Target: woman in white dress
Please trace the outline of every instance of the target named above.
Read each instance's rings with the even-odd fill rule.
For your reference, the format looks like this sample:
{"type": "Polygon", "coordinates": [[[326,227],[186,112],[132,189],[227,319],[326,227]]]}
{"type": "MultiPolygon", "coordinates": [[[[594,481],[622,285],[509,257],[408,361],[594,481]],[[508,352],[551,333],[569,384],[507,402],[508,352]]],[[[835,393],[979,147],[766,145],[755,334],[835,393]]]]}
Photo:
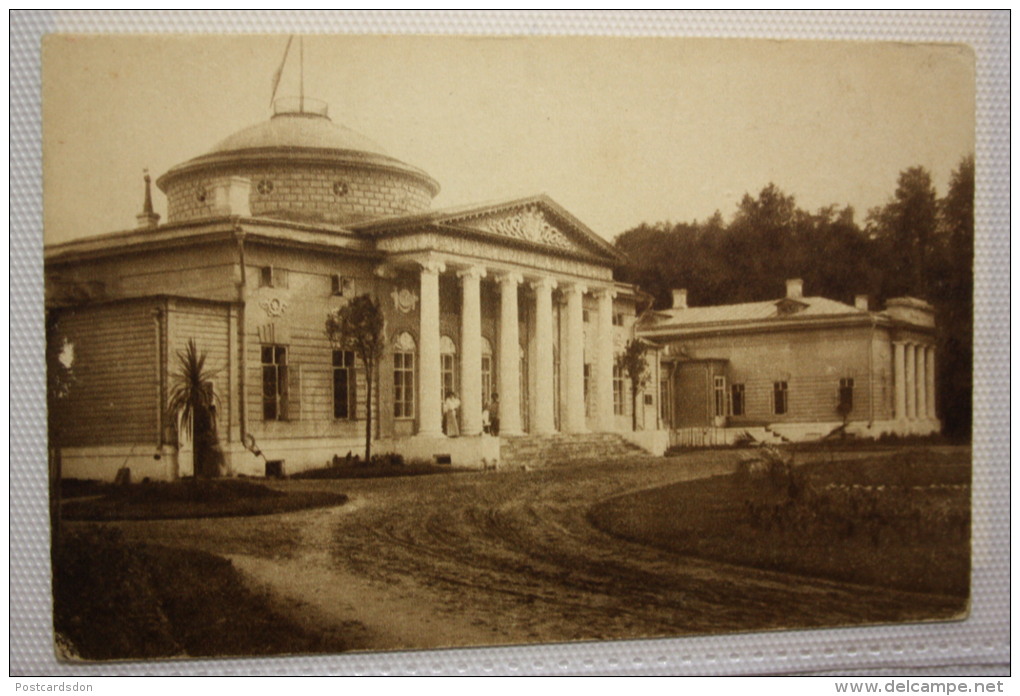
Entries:
{"type": "Polygon", "coordinates": [[[460,402],[456,395],[453,391],[448,391],[443,405],[444,419],[444,429],[448,437],[458,437],[459,433],[458,410],[460,406],[460,402]]]}

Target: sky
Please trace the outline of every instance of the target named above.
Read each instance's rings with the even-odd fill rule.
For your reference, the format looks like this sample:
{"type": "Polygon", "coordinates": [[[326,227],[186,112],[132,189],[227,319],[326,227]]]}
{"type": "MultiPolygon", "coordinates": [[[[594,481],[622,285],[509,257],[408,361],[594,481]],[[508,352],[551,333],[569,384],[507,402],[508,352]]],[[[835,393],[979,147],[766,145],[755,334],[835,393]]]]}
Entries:
{"type": "MultiPolygon", "coordinates": [[[[870,208],[888,202],[901,170],[920,164],[931,172],[939,195],[944,195],[952,171],[975,147],[974,59],[969,49],[956,45],[744,39],[365,37],[312,35],[304,38],[304,94],[329,102],[331,118],[378,142],[390,155],[428,171],[443,186],[432,207],[439,208],[546,193],[607,240],[643,222],[704,220],[718,210],[729,220],[741,198],[774,183],[808,211],[832,204],[853,206],[860,224],[870,208]]],[[[134,227],[143,199],[142,169],[157,177],[174,165],[204,153],[229,134],[270,117],[271,79],[283,56],[287,36],[53,36],[45,38],[43,57],[44,238],[47,244],[134,227]]],[[[300,73],[295,41],[277,96],[297,94],[300,73]]],[[[165,217],[165,198],[154,188],[156,210],[165,217]]]]}

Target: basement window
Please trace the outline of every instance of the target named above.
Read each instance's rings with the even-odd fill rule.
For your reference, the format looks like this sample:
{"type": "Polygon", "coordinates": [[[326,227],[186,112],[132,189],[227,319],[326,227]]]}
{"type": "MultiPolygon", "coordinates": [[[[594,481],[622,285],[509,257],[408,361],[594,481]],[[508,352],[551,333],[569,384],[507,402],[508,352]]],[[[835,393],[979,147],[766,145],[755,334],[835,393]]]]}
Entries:
{"type": "Polygon", "coordinates": [[[260,269],[260,287],[283,288],[288,288],[288,273],[286,269],[270,266],[265,266],[260,269]]]}

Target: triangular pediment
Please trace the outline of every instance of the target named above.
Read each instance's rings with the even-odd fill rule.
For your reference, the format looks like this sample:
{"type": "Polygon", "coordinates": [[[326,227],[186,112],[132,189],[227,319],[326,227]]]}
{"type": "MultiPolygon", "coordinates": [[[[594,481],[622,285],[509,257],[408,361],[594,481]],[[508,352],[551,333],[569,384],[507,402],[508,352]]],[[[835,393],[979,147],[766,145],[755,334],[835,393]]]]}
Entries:
{"type": "Polygon", "coordinates": [[[463,229],[536,245],[619,261],[621,257],[616,250],[563,208],[544,195],[514,202],[484,206],[438,218],[435,223],[444,227],[463,229]]]}
{"type": "Polygon", "coordinates": [[[807,303],[790,298],[783,298],[775,303],[777,310],[777,314],[781,316],[785,316],[798,313],[808,307],[807,303]]]}
{"type": "Polygon", "coordinates": [[[544,194],[527,198],[432,211],[411,215],[367,221],[351,225],[349,229],[356,232],[380,236],[431,233],[488,237],[497,242],[523,244],[578,256],[604,264],[617,265],[626,262],[625,256],[561,206],[544,194]]]}
{"type": "Polygon", "coordinates": [[[575,249],[579,246],[548,218],[544,210],[535,203],[518,208],[475,216],[465,220],[451,220],[446,224],[453,224],[504,237],[566,249],[575,249]]]}

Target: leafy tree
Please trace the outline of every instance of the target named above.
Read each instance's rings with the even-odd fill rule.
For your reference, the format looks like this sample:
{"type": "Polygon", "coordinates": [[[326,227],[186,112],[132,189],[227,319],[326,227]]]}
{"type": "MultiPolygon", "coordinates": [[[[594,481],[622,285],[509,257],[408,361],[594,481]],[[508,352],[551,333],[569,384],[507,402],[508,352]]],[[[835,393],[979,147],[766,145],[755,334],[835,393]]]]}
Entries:
{"type": "Polygon", "coordinates": [[[938,207],[930,173],[921,166],[909,168],[901,172],[894,197],[884,206],[869,211],[869,230],[879,244],[886,264],[882,294],[886,297],[909,295],[920,297],[928,297],[927,271],[935,238],[938,207]]]}
{"type": "Polygon", "coordinates": [[[975,187],[974,157],[964,157],[952,174],[947,195],[939,203],[938,241],[931,274],[932,300],[936,308],[939,331],[937,378],[944,429],[947,435],[969,438],[972,420],[973,318],[974,195],[975,187]]]}
{"type": "Polygon", "coordinates": [[[326,322],[326,332],[332,345],[339,350],[349,350],[357,355],[362,365],[366,380],[366,410],[365,455],[366,461],[371,458],[372,413],[372,392],[379,361],[382,357],[384,348],[384,318],[380,305],[370,296],[365,294],[354,297],[351,301],[328,316],[326,322]]]}
{"type": "Polygon", "coordinates": [[[632,405],[632,430],[637,430],[637,395],[646,386],[649,376],[645,344],[639,339],[632,339],[626,345],[623,352],[617,358],[617,364],[630,381],[630,393],[632,405]]]}
{"type": "Polygon", "coordinates": [[[174,381],[170,394],[167,409],[173,422],[179,422],[181,431],[188,436],[192,435],[195,478],[215,477],[221,475],[224,462],[216,428],[216,398],[212,380],[217,373],[206,369],[206,354],[198,349],[194,339],[189,339],[185,350],[178,352],[178,371],[173,375],[174,381]]]}

